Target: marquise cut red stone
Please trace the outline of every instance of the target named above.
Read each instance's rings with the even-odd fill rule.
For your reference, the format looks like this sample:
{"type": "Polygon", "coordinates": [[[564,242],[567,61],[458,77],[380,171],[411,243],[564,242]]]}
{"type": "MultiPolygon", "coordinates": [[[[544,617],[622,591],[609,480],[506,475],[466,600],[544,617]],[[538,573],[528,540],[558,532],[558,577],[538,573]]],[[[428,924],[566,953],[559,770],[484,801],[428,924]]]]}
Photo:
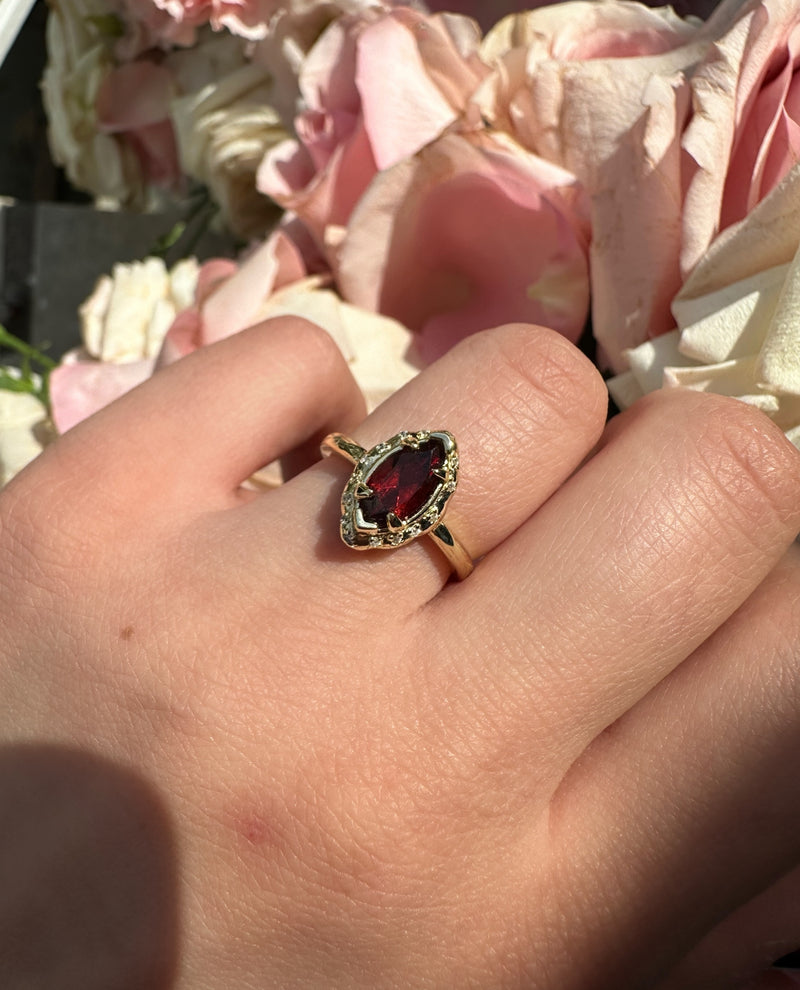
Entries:
{"type": "Polygon", "coordinates": [[[433,472],[443,469],[447,457],[442,439],[433,437],[420,443],[418,447],[401,446],[379,463],[364,481],[373,494],[358,500],[364,521],[375,524],[382,529],[388,529],[388,513],[396,515],[403,522],[414,516],[430,501],[441,481],[433,472]]]}

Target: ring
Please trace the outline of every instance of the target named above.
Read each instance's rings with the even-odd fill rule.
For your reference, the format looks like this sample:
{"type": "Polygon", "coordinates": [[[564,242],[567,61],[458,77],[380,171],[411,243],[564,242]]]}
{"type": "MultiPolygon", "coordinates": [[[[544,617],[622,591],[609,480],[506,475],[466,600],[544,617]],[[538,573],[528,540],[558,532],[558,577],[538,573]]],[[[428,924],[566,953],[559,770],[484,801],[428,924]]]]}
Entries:
{"type": "Polygon", "coordinates": [[[458,451],[455,439],[448,431],[402,431],[367,451],[344,434],[332,433],[322,441],[322,455],[339,454],[355,466],[342,494],[340,532],[343,542],[354,550],[393,549],[424,535],[428,535],[445,555],[460,580],[469,575],[474,567],[473,559],[442,521],[447,506],[457,487],[458,451]]]}

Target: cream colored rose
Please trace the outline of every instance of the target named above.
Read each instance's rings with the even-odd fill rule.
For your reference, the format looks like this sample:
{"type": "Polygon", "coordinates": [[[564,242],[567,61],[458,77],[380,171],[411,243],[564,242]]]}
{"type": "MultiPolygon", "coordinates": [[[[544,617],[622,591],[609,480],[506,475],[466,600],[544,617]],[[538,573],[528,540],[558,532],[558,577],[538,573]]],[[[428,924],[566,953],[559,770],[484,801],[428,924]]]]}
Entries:
{"type": "Polygon", "coordinates": [[[0,390],[0,488],[9,481],[41,452],[49,435],[50,428],[46,409],[36,397],[29,393],[15,392],[0,390]]]}
{"type": "Polygon", "coordinates": [[[795,166],[781,183],[744,220],[720,234],[690,276],[671,306],[678,328],[626,352],[630,370],[608,381],[610,394],[622,409],[644,394],[660,387],[683,387],[737,397],[767,413],[796,446],[800,447],[800,166],[795,166]]]}
{"type": "Polygon", "coordinates": [[[256,189],[256,171],[267,150],[288,137],[278,113],[272,106],[273,84],[269,72],[262,66],[251,63],[240,66],[225,76],[173,101],[171,115],[177,138],[182,170],[207,186],[221,209],[224,222],[235,233],[246,239],[262,236],[276,219],[276,209],[273,203],[256,189]]]}
{"type": "Polygon", "coordinates": [[[257,314],[257,320],[263,320],[288,315],[299,316],[325,329],[335,341],[349,365],[351,371],[365,398],[368,411],[372,410],[416,375],[420,369],[407,358],[413,342],[413,334],[398,321],[342,301],[336,293],[322,285],[320,277],[311,276],[277,291],[264,301],[257,314]]]}
{"type": "Polygon", "coordinates": [[[110,135],[99,132],[95,102],[101,85],[114,64],[112,53],[114,38],[103,35],[100,27],[108,17],[108,6],[98,0],[51,0],[46,32],[48,60],[41,85],[43,100],[48,119],[50,149],[55,161],[63,166],[71,182],[77,187],[89,190],[106,205],[115,206],[125,203],[140,206],[145,205],[146,192],[138,162],[134,152],[110,135]]]}
{"type": "Polygon", "coordinates": [[[169,272],[161,258],[150,257],[133,263],[115,265],[111,276],[105,275],[99,279],[93,292],[79,309],[85,351],[93,358],[106,362],[121,363],[156,357],[166,334],[176,315],[193,303],[199,265],[195,258],[181,260],[169,272]]]}
{"type": "Polygon", "coordinates": [[[50,377],[50,396],[53,421],[58,432],[62,433],[148,378],[154,370],[156,358],[168,330],[176,315],[192,305],[199,269],[195,259],[185,259],[168,271],[160,258],[148,258],[141,262],[115,265],[112,275],[100,277],[93,293],[79,308],[84,348],[68,353],[50,377]]]}

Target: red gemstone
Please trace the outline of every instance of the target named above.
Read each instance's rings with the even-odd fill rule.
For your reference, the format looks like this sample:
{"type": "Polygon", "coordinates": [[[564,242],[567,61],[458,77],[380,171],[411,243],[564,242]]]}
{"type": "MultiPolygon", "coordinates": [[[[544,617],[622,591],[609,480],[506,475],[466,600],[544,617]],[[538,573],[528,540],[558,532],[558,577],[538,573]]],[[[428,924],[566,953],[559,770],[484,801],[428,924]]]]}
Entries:
{"type": "Polygon", "coordinates": [[[428,440],[420,442],[418,447],[401,446],[377,465],[364,482],[373,494],[359,500],[359,508],[365,521],[376,524],[381,529],[388,529],[387,515],[391,512],[404,522],[415,515],[430,501],[442,479],[433,474],[444,467],[446,456],[443,442],[434,436],[428,440]]]}

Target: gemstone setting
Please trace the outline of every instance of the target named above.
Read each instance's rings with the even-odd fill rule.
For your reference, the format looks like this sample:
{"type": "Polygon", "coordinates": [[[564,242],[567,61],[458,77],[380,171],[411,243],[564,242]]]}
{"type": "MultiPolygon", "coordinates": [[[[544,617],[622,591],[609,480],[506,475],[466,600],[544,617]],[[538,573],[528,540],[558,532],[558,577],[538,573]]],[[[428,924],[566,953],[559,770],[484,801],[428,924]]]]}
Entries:
{"type": "Polygon", "coordinates": [[[391,549],[410,541],[436,528],[441,521],[448,502],[456,488],[458,467],[458,451],[454,437],[447,431],[420,430],[402,432],[366,451],[356,464],[342,495],[340,532],[344,542],[355,549],[391,549]]]}

